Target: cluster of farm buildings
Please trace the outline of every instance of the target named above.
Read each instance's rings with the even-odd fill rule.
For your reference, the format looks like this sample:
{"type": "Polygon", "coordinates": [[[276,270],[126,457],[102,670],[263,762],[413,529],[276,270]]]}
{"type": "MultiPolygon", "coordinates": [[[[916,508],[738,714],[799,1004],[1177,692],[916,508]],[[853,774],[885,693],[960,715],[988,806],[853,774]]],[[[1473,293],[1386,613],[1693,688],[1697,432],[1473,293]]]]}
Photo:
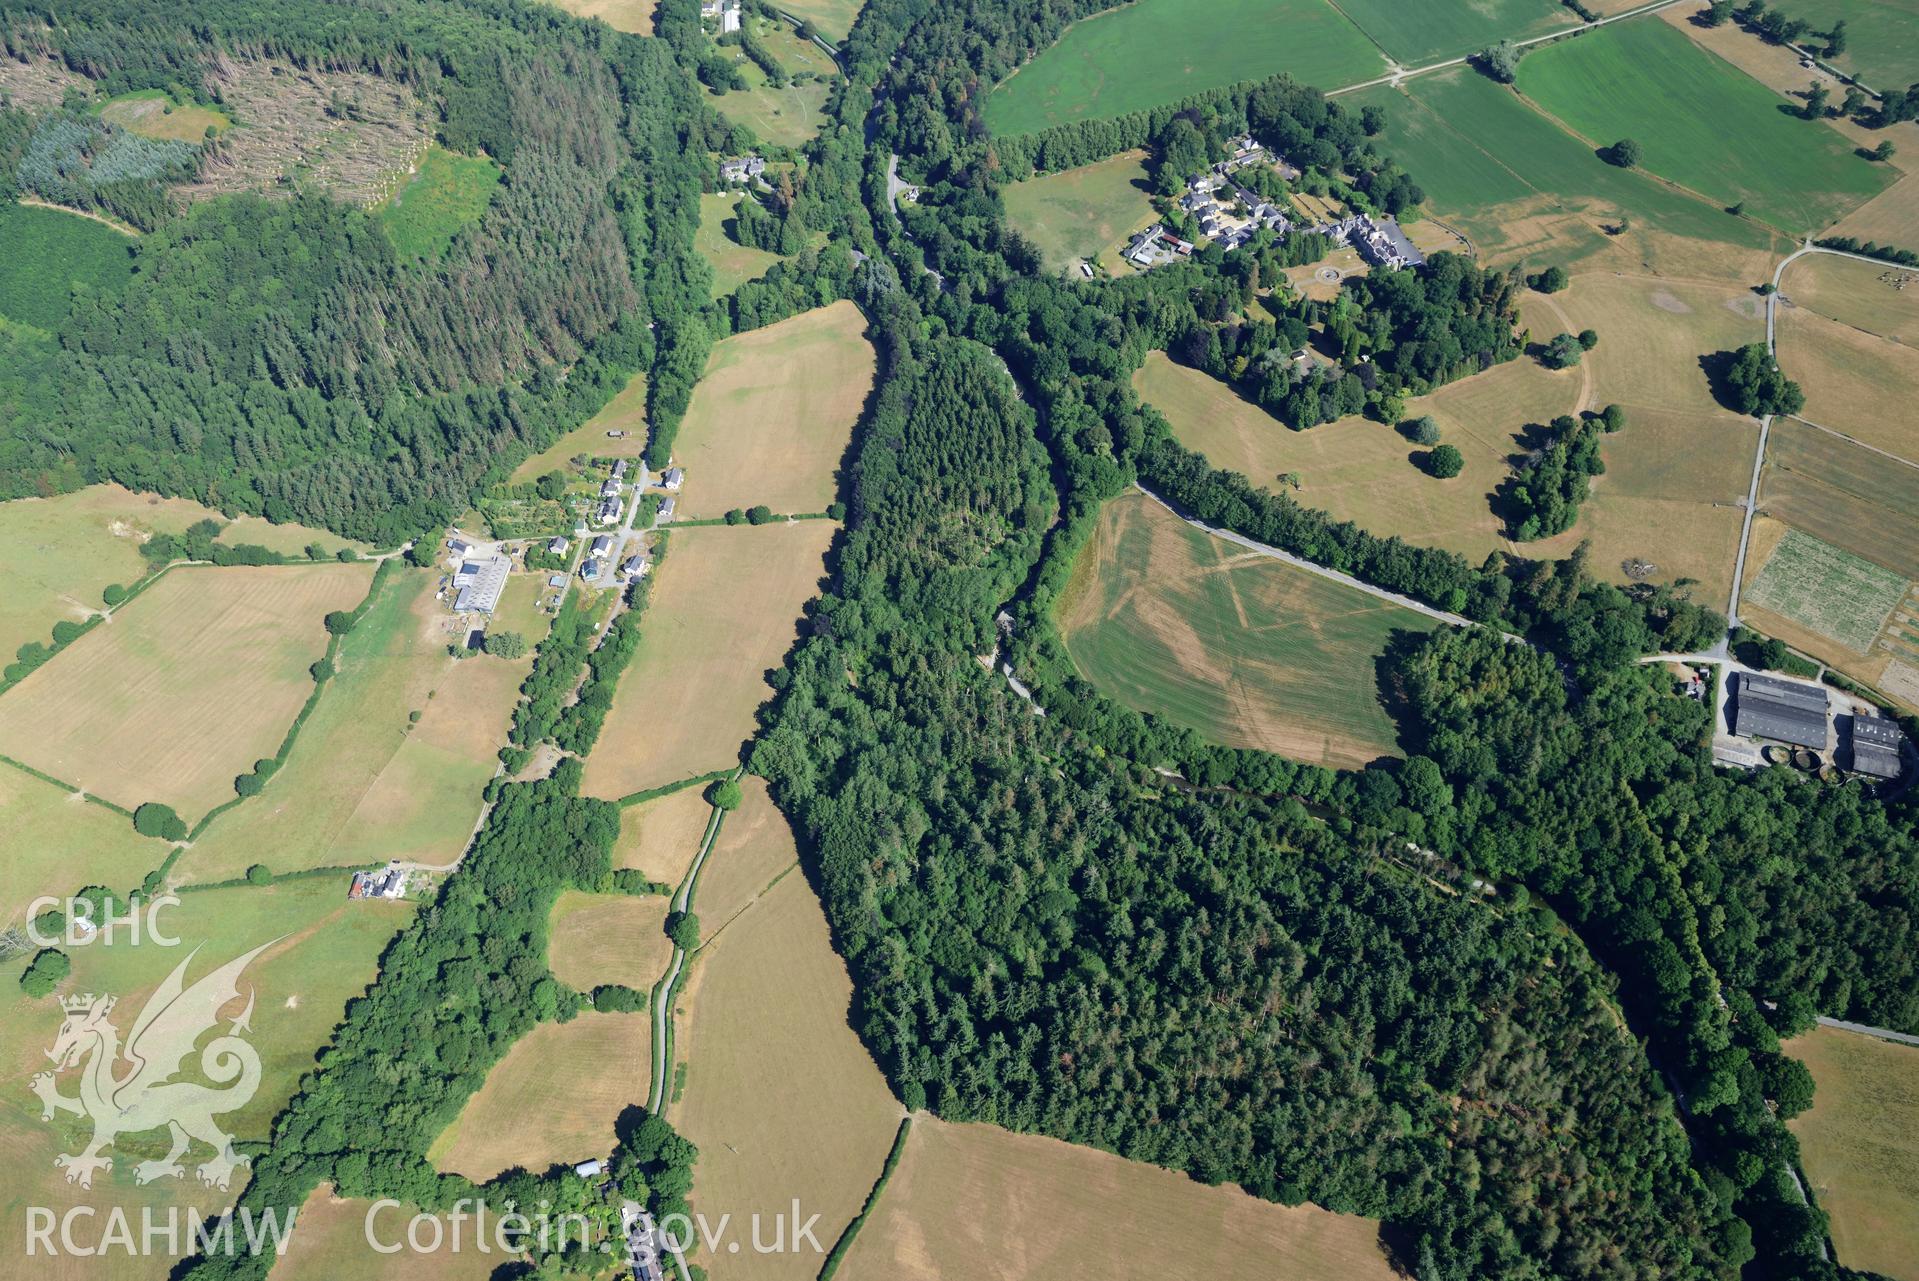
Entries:
{"type": "Polygon", "coordinates": [[[407,871],[401,868],[391,867],[381,872],[359,871],[353,874],[348,893],[349,900],[377,899],[394,900],[403,897],[407,882],[407,871]]]}
{"type": "Polygon", "coordinates": [[[1777,746],[1768,751],[1764,759],[1790,760],[1804,769],[1840,768],[1877,781],[1892,782],[1903,775],[1908,742],[1898,723],[1865,704],[1842,697],[1835,702],[1832,691],[1818,683],[1741,670],[1733,675],[1731,729],[1734,737],[1777,746]]]}
{"type": "Polygon", "coordinates": [[[743,19],[742,0],[704,0],[701,9],[701,18],[716,21],[721,35],[740,31],[743,19]]]}
{"type": "MultiPolygon", "coordinates": [[[[1246,135],[1231,140],[1232,155],[1207,173],[1192,176],[1179,203],[1196,220],[1203,235],[1227,251],[1238,248],[1263,229],[1283,238],[1296,230],[1323,235],[1337,243],[1354,248],[1373,265],[1392,268],[1421,266],[1426,260],[1392,217],[1361,213],[1306,225],[1295,225],[1282,207],[1246,188],[1232,176],[1245,167],[1270,163],[1284,178],[1296,178],[1300,171],[1246,135]]],[[[1194,246],[1157,224],[1135,235],[1124,250],[1123,257],[1144,270],[1192,253],[1194,246]]]]}

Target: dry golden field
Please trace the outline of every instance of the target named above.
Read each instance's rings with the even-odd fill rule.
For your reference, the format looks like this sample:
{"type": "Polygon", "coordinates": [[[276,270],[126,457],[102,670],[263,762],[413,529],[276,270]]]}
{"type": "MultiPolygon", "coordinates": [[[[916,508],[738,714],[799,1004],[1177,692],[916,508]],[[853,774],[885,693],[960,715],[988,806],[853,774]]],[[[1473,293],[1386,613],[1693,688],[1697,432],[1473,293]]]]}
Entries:
{"type": "Polygon", "coordinates": [[[232,796],[233,778],[276,750],[294,716],[313,690],[308,669],[326,650],[324,614],[354,607],[364,598],[373,570],[367,565],[311,565],[176,569],[0,698],[0,752],[131,808],[152,799],[169,803],[189,821],[232,796]]]}
{"type": "Polygon", "coordinates": [[[797,865],[798,855],[790,825],[771,800],[764,780],[748,775],[740,780],[743,794],[742,806],[726,816],[702,869],[693,909],[701,916],[703,937],[710,938],[748,907],[780,875],[797,865]]]}
{"type": "MultiPolygon", "coordinates": [[[[790,874],[704,946],[678,1003],[681,1012],[676,1053],[689,1064],[683,1096],[672,1112],[673,1123],[701,1152],[692,1198],[696,1209],[711,1219],[730,1213],[738,1224],[758,1213],[768,1222],[798,1199],[806,1215],[821,1215],[815,1232],[827,1249],[860,1208],[884,1162],[902,1111],[846,1018],[852,989],[843,964],[832,948],[824,915],[804,878],[790,874]]],[[[739,1277],[808,1281],[819,1272],[821,1256],[803,1249],[775,1255],[712,1256],[702,1261],[716,1281],[739,1277]]]]}
{"type": "MultiPolygon", "coordinates": [[[[691,787],[622,811],[621,833],[613,854],[615,867],[638,870],[655,882],[676,886],[683,880],[698,849],[713,809],[704,798],[704,787],[691,787]]],[[[703,870],[703,882],[711,868],[703,870]]]]}
{"type": "Polygon", "coordinates": [[[1572,531],[1522,549],[1531,555],[1568,556],[1581,540],[1591,539],[1594,571],[1618,582],[1628,559],[1652,562],[1655,581],[1696,580],[1701,602],[1722,608],[1729,594],[1743,517],[1735,504],[1746,494],[1758,432],[1755,424],[1716,405],[1700,360],[1764,337],[1760,299],[1740,286],[1589,272],[1576,277],[1570,290],[1551,299],[1569,332],[1593,327],[1601,339],[1580,365],[1589,374],[1588,409],[1618,402],[1628,411],[1627,427],[1601,446],[1607,472],[1593,481],[1592,493],[1572,531]]]}
{"type": "Polygon", "coordinates": [[[433,1144],[427,1155],[438,1170],[457,1172],[482,1182],[514,1166],[540,1173],[555,1163],[571,1164],[608,1155],[615,1141],[615,1121],[626,1108],[645,1103],[650,1073],[650,1013],[603,1013],[588,1011],[565,1023],[543,1023],[513,1045],[453,1123],[433,1144]]]}
{"type": "Polygon", "coordinates": [[[824,554],[838,526],[817,520],[758,526],[711,526],[674,531],[648,606],[638,653],[621,679],[601,740],[585,765],[585,793],[609,799],[728,766],[737,760],[740,745],[754,730],[754,711],[771,694],[763,674],[779,664],[795,640],[802,606],[817,593],[824,554]]]}
{"type": "Polygon", "coordinates": [[[1167,1276],[1167,1254],[1148,1244],[1153,1223],[1176,1235],[1180,1274],[1225,1281],[1391,1281],[1396,1275],[1378,1245],[1378,1222],[1306,1206],[1293,1208],[1254,1199],[1231,1185],[1208,1187],[1180,1174],[1093,1149],[980,1124],[956,1125],[918,1114],[896,1171],[849,1253],[841,1273],[848,1281],[928,1281],[963,1276],[989,1281],[1048,1281],[1065,1276],[1151,1281],[1167,1276]]]}
{"type": "Polygon", "coordinates": [[[1535,342],[1591,326],[1601,335],[1599,344],[1574,371],[1548,372],[1525,356],[1410,402],[1408,417],[1431,414],[1466,460],[1460,477],[1438,482],[1411,464],[1417,447],[1381,424],[1356,417],[1295,433],[1215,380],[1153,352],[1133,380],[1142,397],[1166,415],[1183,443],[1277,491],[1282,474],[1298,473],[1300,500],[1377,533],[1459,552],[1475,562],[1494,550],[1558,558],[1590,538],[1595,572],[1619,581],[1628,558],[1650,560],[1658,581],[1696,580],[1705,603],[1724,606],[1742,520],[1734,503],[1746,493],[1757,426],[1715,404],[1700,360],[1764,336],[1759,298],[1740,286],[1585,271],[1563,295],[1527,297],[1521,315],[1535,342]],[[1525,425],[1617,402],[1630,412],[1627,429],[1602,444],[1607,473],[1597,479],[1573,529],[1553,540],[1524,545],[1507,541],[1495,512],[1495,491],[1510,473],[1525,425]]]}
{"type": "Polygon", "coordinates": [[[1908,346],[1829,319],[1807,309],[1782,309],[1777,322],[1778,357],[1781,369],[1802,386],[1807,400],[1801,416],[1907,460],[1919,460],[1919,421],[1913,412],[1919,404],[1919,347],[1908,346]]]}
{"type": "Polygon", "coordinates": [[[1851,327],[1909,346],[1919,346],[1919,270],[1882,267],[1877,264],[1825,255],[1812,255],[1795,261],[1782,278],[1780,301],[1783,308],[1802,307],[1851,327]]]}
{"type": "Polygon", "coordinates": [[[1919,468],[1898,463],[1816,427],[1783,419],[1772,426],[1758,510],[1910,578],[1919,578],[1919,468]]]}
{"type": "Polygon", "coordinates": [[[434,571],[391,571],[359,625],[345,638],[336,655],[337,673],[304,726],[287,761],[262,792],[214,821],[175,870],[186,884],[227,879],[259,861],[280,872],[398,858],[445,865],[461,854],[481,809],[481,791],[497,767],[497,754],[531,658],[511,662],[484,655],[457,661],[447,655],[447,614],[434,597],[434,571]]]}
{"type": "MultiPolygon", "coordinates": [[[[276,1281],[338,1281],[349,1276],[355,1281],[486,1281],[503,1263],[497,1247],[485,1253],[475,1244],[470,1221],[456,1250],[449,1234],[442,1249],[414,1249],[409,1246],[388,1254],[369,1245],[369,1233],[382,1246],[406,1242],[409,1224],[418,1211],[413,1205],[376,1207],[374,1200],[338,1197],[330,1185],[321,1185],[299,1210],[294,1232],[284,1256],[271,1272],[276,1281]]],[[[431,1245],[433,1239],[423,1227],[418,1238],[423,1248],[431,1245]]]]}
{"type": "Polygon", "coordinates": [[[761,503],[782,514],[821,512],[834,500],[836,472],[873,380],[876,355],[864,336],[865,319],[854,304],[843,301],[716,344],[678,434],[675,461],[686,470],[686,485],[678,504],[683,518],[711,518],[761,503]]]}
{"type": "Polygon", "coordinates": [[[583,993],[601,984],[622,984],[642,992],[649,991],[667,970],[673,949],[663,930],[669,902],[665,896],[637,896],[621,894],[590,894],[568,890],[555,903],[549,925],[548,964],[557,980],[583,993]]]}
{"type": "Polygon", "coordinates": [[[52,626],[63,619],[81,621],[102,610],[102,590],[110,584],[130,586],[145,574],[147,567],[137,548],[155,533],[180,534],[196,521],[211,518],[228,524],[219,541],[226,543],[256,543],[291,555],[316,542],[331,554],[346,546],[364,551],[364,545],[300,525],[276,526],[253,516],[228,522],[220,513],[188,500],[135,493],[117,485],[101,484],[49,498],[18,499],[0,503],[0,547],[7,549],[6,591],[0,594],[0,659],[10,663],[23,642],[48,642],[52,626]]]}
{"type": "Polygon", "coordinates": [[[1409,416],[1430,412],[1441,422],[1444,439],[1460,448],[1466,465],[1461,476],[1441,482],[1413,465],[1417,448],[1392,428],[1356,416],[1296,433],[1224,384],[1154,351],[1132,381],[1143,399],[1165,415],[1182,443],[1205,454],[1213,465],[1242,473],[1256,485],[1278,492],[1282,474],[1298,473],[1300,501],[1385,536],[1396,534],[1412,542],[1449,548],[1476,560],[1507,545],[1492,509],[1493,492],[1508,472],[1507,458],[1518,449],[1517,430],[1527,421],[1569,411],[1577,381],[1548,380],[1534,363],[1512,362],[1410,405],[1409,416]],[[1473,396],[1487,395],[1510,407],[1490,421],[1478,412],[1450,413],[1447,406],[1461,401],[1469,387],[1473,396]]]}
{"type": "Polygon", "coordinates": [[[1396,753],[1397,730],[1381,702],[1373,673],[1394,632],[1426,633],[1437,625],[1422,615],[1197,530],[1156,502],[1135,492],[1108,502],[1058,607],[1060,629],[1080,673],[1110,696],[1142,711],[1155,713],[1223,744],[1257,748],[1320,764],[1355,768],[1396,753]]]}
{"type": "MultiPolygon", "coordinates": [[[[1876,242],[1909,247],[1913,227],[1919,226],[1919,175],[1909,174],[1893,186],[1849,214],[1831,229],[1833,235],[1853,237],[1862,242],[1876,242]]],[[[1919,156],[1919,126],[1899,126],[1905,136],[1894,142],[1909,156],[1919,156]]]]}
{"type": "Polygon", "coordinates": [[[652,34],[652,20],[657,0],[553,0],[562,8],[581,17],[598,18],[616,30],[630,33],[648,35],[652,34]]]}
{"type": "Polygon", "coordinates": [[[1822,1209],[1828,1211],[1837,1261],[1846,1267],[1877,1272],[1900,1281],[1919,1281],[1919,1049],[1823,1026],[1785,1044],[1785,1052],[1804,1061],[1815,1079],[1814,1107],[1788,1123],[1800,1141],[1804,1169],[1822,1209]]]}

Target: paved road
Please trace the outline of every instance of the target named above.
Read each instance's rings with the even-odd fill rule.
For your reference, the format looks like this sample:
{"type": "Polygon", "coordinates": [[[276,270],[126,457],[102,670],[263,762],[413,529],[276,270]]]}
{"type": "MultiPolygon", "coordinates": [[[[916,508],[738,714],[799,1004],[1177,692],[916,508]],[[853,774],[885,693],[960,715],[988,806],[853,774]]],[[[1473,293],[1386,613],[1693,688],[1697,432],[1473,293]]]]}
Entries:
{"type": "Polygon", "coordinates": [[[1816,1020],[1819,1025],[1875,1037],[1908,1045],[1919,1046],[1919,1036],[1895,1031],[1888,1029],[1828,1018],[1821,1017],[1816,1020]]]}
{"type": "MultiPolygon", "coordinates": [[[[636,468],[632,474],[631,486],[632,494],[623,521],[615,532],[615,540],[608,558],[603,562],[601,571],[595,581],[595,587],[613,586],[618,565],[624,560],[628,542],[634,532],[634,525],[641,504],[641,500],[649,482],[649,473],[643,461],[635,460],[636,468]]],[[[589,545],[593,535],[588,534],[589,545]]]]}
{"type": "MultiPolygon", "coordinates": [[[[667,1102],[666,1079],[668,1062],[667,1021],[670,1017],[674,988],[684,968],[686,953],[676,945],[667,973],[658,989],[659,998],[654,1002],[652,1044],[652,1080],[648,1105],[649,1112],[663,1116],[667,1102]]],[[[685,912],[704,864],[715,842],[724,817],[724,812],[716,811],[703,837],[702,844],[686,876],[670,901],[670,911],[685,912]]],[[[742,771],[733,776],[736,780],[742,771]]]]}
{"type": "MultiPolygon", "coordinates": [[[[1381,85],[1396,85],[1407,79],[1468,63],[1475,54],[1445,60],[1410,69],[1396,67],[1386,75],[1326,91],[1326,96],[1330,97],[1381,85]]],[[[1657,0],[1657,2],[1576,27],[1562,29],[1539,36],[1511,42],[1517,47],[1523,48],[1560,39],[1578,32],[1657,12],[1682,2],[1682,0],[1657,0]]]]}
{"type": "MultiPolygon", "coordinates": [[[[1406,596],[1384,589],[1290,553],[1256,541],[1230,530],[1213,526],[1182,512],[1172,504],[1142,485],[1136,485],[1140,492],[1194,527],[1255,552],[1408,609],[1445,624],[1468,629],[1483,625],[1460,615],[1439,610],[1406,596]]],[[[1521,642],[1521,638],[1507,634],[1509,640],[1521,642]]]]}

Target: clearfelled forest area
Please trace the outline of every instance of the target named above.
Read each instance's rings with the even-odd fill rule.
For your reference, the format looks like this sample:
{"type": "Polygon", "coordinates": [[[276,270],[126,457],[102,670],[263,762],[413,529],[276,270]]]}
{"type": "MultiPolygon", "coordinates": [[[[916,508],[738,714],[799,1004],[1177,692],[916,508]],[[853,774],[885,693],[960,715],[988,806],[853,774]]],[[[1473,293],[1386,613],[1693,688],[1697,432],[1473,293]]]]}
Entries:
{"type": "MultiPolygon", "coordinates": [[[[648,324],[704,302],[704,267],[690,253],[699,179],[687,140],[703,128],[701,112],[666,47],[542,10],[511,8],[500,15],[406,2],[373,8],[254,3],[196,7],[189,26],[174,5],[99,3],[52,9],[10,5],[0,24],[8,53],[52,54],[108,92],[205,84],[216,64],[267,58],[382,75],[407,85],[434,108],[437,138],[452,150],[489,155],[507,170],[500,193],[437,263],[404,264],[371,215],[297,182],[287,193],[188,202],[168,188],[179,166],[137,180],[152,230],[132,248],[136,272],[122,290],[80,297],[63,324],[40,344],[13,335],[0,360],[32,362],[69,390],[56,400],[0,407],[0,495],[19,497],[101,478],[390,543],[458,513],[488,470],[580,420],[656,355],[648,324]]],[[[32,157],[49,122],[17,108],[0,114],[0,187],[33,189],[32,157]]],[[[83,200],[86,175],[65,195],[83,200]]]]}

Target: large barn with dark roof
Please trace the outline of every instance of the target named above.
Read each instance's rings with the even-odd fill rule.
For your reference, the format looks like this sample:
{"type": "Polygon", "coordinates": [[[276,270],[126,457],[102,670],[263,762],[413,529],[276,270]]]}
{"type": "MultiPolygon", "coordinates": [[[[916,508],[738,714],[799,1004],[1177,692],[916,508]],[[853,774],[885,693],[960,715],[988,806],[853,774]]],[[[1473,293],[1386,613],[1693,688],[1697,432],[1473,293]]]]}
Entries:
{"type": "Polygon", "coordinates": [[[1772,740],[1824,751],[1828,742],[1826,693],[1822,688],[1753,673],[1740,673],[1736,687],[1735,733],[1741,736],[1772,740]]]}

